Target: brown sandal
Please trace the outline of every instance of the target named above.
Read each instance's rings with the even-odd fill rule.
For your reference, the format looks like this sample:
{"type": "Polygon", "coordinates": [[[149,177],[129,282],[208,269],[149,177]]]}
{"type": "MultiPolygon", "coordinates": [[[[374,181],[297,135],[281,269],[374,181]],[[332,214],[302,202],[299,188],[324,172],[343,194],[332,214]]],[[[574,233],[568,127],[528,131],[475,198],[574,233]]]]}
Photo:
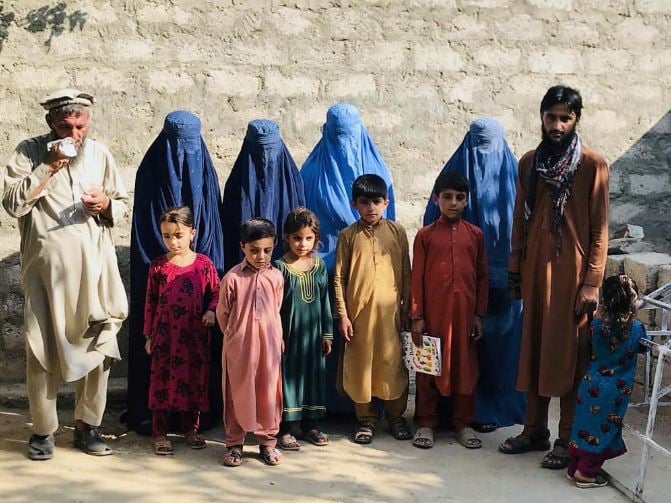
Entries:
{"type": "Polygon", "coordinates": [[[154,440],[154,451],[156,455],[163,456],[169,456],[174,454],[174,451],[172,443],[167,437],[163,436],[164,437],[159,437],[154,440]]]}
{"type": "Polygon", "coordinates": [[[206,443],[203,437],[194,430],[192,430],[185,434],[186,444],[192,449],[197,450],[202,449],[206,447],[206,443]]]}
{"type": "Polygon", "coordinates": [[[260,456],[264,463],[270,466],[275,466],[280,464],[283,458],[282,453],[278,449],[265,446],[260,446],[260,456]]]}
{"type": "Polygon", "coordinates": [[[236,467],[242,465],[242,446],[231,446],[227,451],[223,459],[223,465],[229,467],[236,467]]]}

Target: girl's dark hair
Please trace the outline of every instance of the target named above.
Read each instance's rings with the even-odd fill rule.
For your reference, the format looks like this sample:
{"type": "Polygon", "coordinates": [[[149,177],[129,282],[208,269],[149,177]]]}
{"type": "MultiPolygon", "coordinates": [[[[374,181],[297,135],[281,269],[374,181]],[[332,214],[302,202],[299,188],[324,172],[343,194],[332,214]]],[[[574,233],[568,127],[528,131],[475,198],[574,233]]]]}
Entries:
{"type": "Polygon", "coordinates": [[[580,119],[582,107],[583,107],[581,94],[577,90],[563,85],[557,85],[548,89],[540,104],[540,112],[541,114],[556,105],[560,104],[565,105],[576,114],[576,118],[580,119]]]}
{"type": "Polygon", "coordinates": [[[370,199],[379,199],[377,198],[388,199],[388,194],[387,185],[383,178],[374,174],[365,174],[360,176],[354,181],[352,189],[352,200],[355,201],[359,198],[362,197],[370,199]]]}
{"type": "Polygon", "coordinates": [[[624,274],[620,274],[611,276],[604,280],[602,287],[602,313],[605,319],[614,324],[626,324],[634,318],[636,313],[636,302],[639,292],[636,283],[628,276],[624,274]]]}
{"type": "Polygon", "coordinates": [[[266,218],[254,217],[243,223],[240,229],[240,241],[243,245],[250,242],[269,237],[275,239],[276,237],[276,232],[274,224],[266,218]]]}
{"type": "Polygon", "coordinates": [[[450,189],[460,192],[469,193],[469,184],[466,178],[460,173],[456,171],[450,171],[439,174],[436,180],[433,188],[433,192],[437,197],[443,190],[450,189]]]}
{"type": "Polygon", "coordinates": [[[189,207],[185,206],[179,207],[172,207],[165,210],[159,218],[159,225],[166,222],[184,225],[191,228],[194,228],[194,219],[193,214],[189,207]]]}
{"type": "Polygon", "coordinates": [[[315,246],[320,239],[320,224],[315,214],[310,210],[304,207],[297,207],[287,214],[283,229],[283,234],[286,236],[297,232],[304,227],[308,227],[315,235],[315,246]]]}

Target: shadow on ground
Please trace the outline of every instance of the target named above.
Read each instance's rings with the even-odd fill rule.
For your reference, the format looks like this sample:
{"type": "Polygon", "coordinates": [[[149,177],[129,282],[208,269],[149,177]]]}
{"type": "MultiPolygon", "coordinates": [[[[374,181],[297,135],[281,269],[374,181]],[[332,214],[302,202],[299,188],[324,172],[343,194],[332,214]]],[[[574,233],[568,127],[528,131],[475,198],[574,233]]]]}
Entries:
{"type": "Polygon", "coordinates": [[[3,501],[94,501],[98,503],[120,501],[243,501],[260,498],[270,501],[438,501],[529,502],[558,500],[576,502],[622,502],[626,500],[612,488],[595,491],[581,491],[572,486],[563,473],[539,469],[540,453],[509,457],[496,452],[497,443],[519,430],[511,427],[483,437],[483,450],[469,451],[458,445],[448,433],[438,433],[434,449],[425,451],[412,447],[409,441],[394,441],[382,427],[371,446],[359,446],[348,440],[351,424],[341,421],[324,423],[324,429],[330,433],[331,441],[328,447],[305,445],[300,453],[287,453],[281,467],[267,467],[258,459],[256,446],[246,447],[243,465],[238,468],[226,468],[220,465],[225,449],[221,427],[205,434],[209,447],[202,451],[189,450],[180,437],[175,437],[175,457],[159,458],[153,454],[151,439],[125,432],[118,422],[118,412],[108,412],[102,431],[107,435],[117,454],[104,458],[93,458],[71,448],[72,413],[62,412],[61,418],[66,426],[60,428],[56,437],[56,452],[53,461],[31,462],[25,457],[26,441],[30,433],[26,409],[0,409],[0,491],[3,501]]]}

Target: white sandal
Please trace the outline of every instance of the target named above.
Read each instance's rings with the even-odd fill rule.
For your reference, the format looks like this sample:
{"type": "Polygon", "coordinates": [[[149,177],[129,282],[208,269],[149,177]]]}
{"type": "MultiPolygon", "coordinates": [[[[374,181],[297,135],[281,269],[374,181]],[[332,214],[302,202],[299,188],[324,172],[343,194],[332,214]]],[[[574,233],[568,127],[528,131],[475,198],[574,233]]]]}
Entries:
{"type": "Polygon", "coordinates": [[[413,445],[418,448],[427,449],[432,448],[434,444],[434,432],[432,428],[426,427],[421,427],[416,430],[413,440],[413,445]]]}

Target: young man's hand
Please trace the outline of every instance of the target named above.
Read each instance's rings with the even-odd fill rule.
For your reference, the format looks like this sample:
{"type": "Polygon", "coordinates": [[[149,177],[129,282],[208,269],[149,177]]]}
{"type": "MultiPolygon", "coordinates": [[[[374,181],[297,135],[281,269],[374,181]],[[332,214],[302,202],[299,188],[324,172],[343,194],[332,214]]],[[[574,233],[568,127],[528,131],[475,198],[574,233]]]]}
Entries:
{"type": "Polygon", "coordinates": [[[476,341],[480,340],[483,334],[482,322],[481,317],[476,315],[473,321],[473,325],[471,335],[475,341],[476,341]]]}
{"type": "Polygon", "coordinates": [[[421,347],[423,344],[423,335],[425,331],[425,323],[423,319],[416,319],[411,321],[411,333],[414,346],[421,347]]]}
{"type": "Polygon", "coordinates": [[[576,299],[574,309],[577,316],[581,316],[585,314],[590,314],[597,310],[599,298],[599,288],[586,285],[583,285],[579,291],[576,299]]]}
{"type": "Polygon", "coordinates": [[[522,298],[521,285],[521,276],[519,273],[515,273],[508,271],[508,288],[511,299],[515,300],[519,300],[522,298]]]}
{"type": "Polygon", "coordinates": [[[213,311],[209,310],[207,311],[206,311],[202,318],[202,323],[204,327],[211,327],[214,325],[215,321],[215,314],[213,311]]]}
{"type": "Polygon", "coordinates": [[[322,350],[323,356],[326,356],[330,354],[332,350],[332,342],[334,342],[330,339],[323,339],[322,342],[322,350]]]}
{"type": "Polygon", "coordinates": [[[346,342],[350,342],[353,336],[354,336],[353,329],[352,325],[350,321],[347,317],[342,317],[344,318],[340,318],[339,325],[339,329],[342,336],[346,342]]]}

